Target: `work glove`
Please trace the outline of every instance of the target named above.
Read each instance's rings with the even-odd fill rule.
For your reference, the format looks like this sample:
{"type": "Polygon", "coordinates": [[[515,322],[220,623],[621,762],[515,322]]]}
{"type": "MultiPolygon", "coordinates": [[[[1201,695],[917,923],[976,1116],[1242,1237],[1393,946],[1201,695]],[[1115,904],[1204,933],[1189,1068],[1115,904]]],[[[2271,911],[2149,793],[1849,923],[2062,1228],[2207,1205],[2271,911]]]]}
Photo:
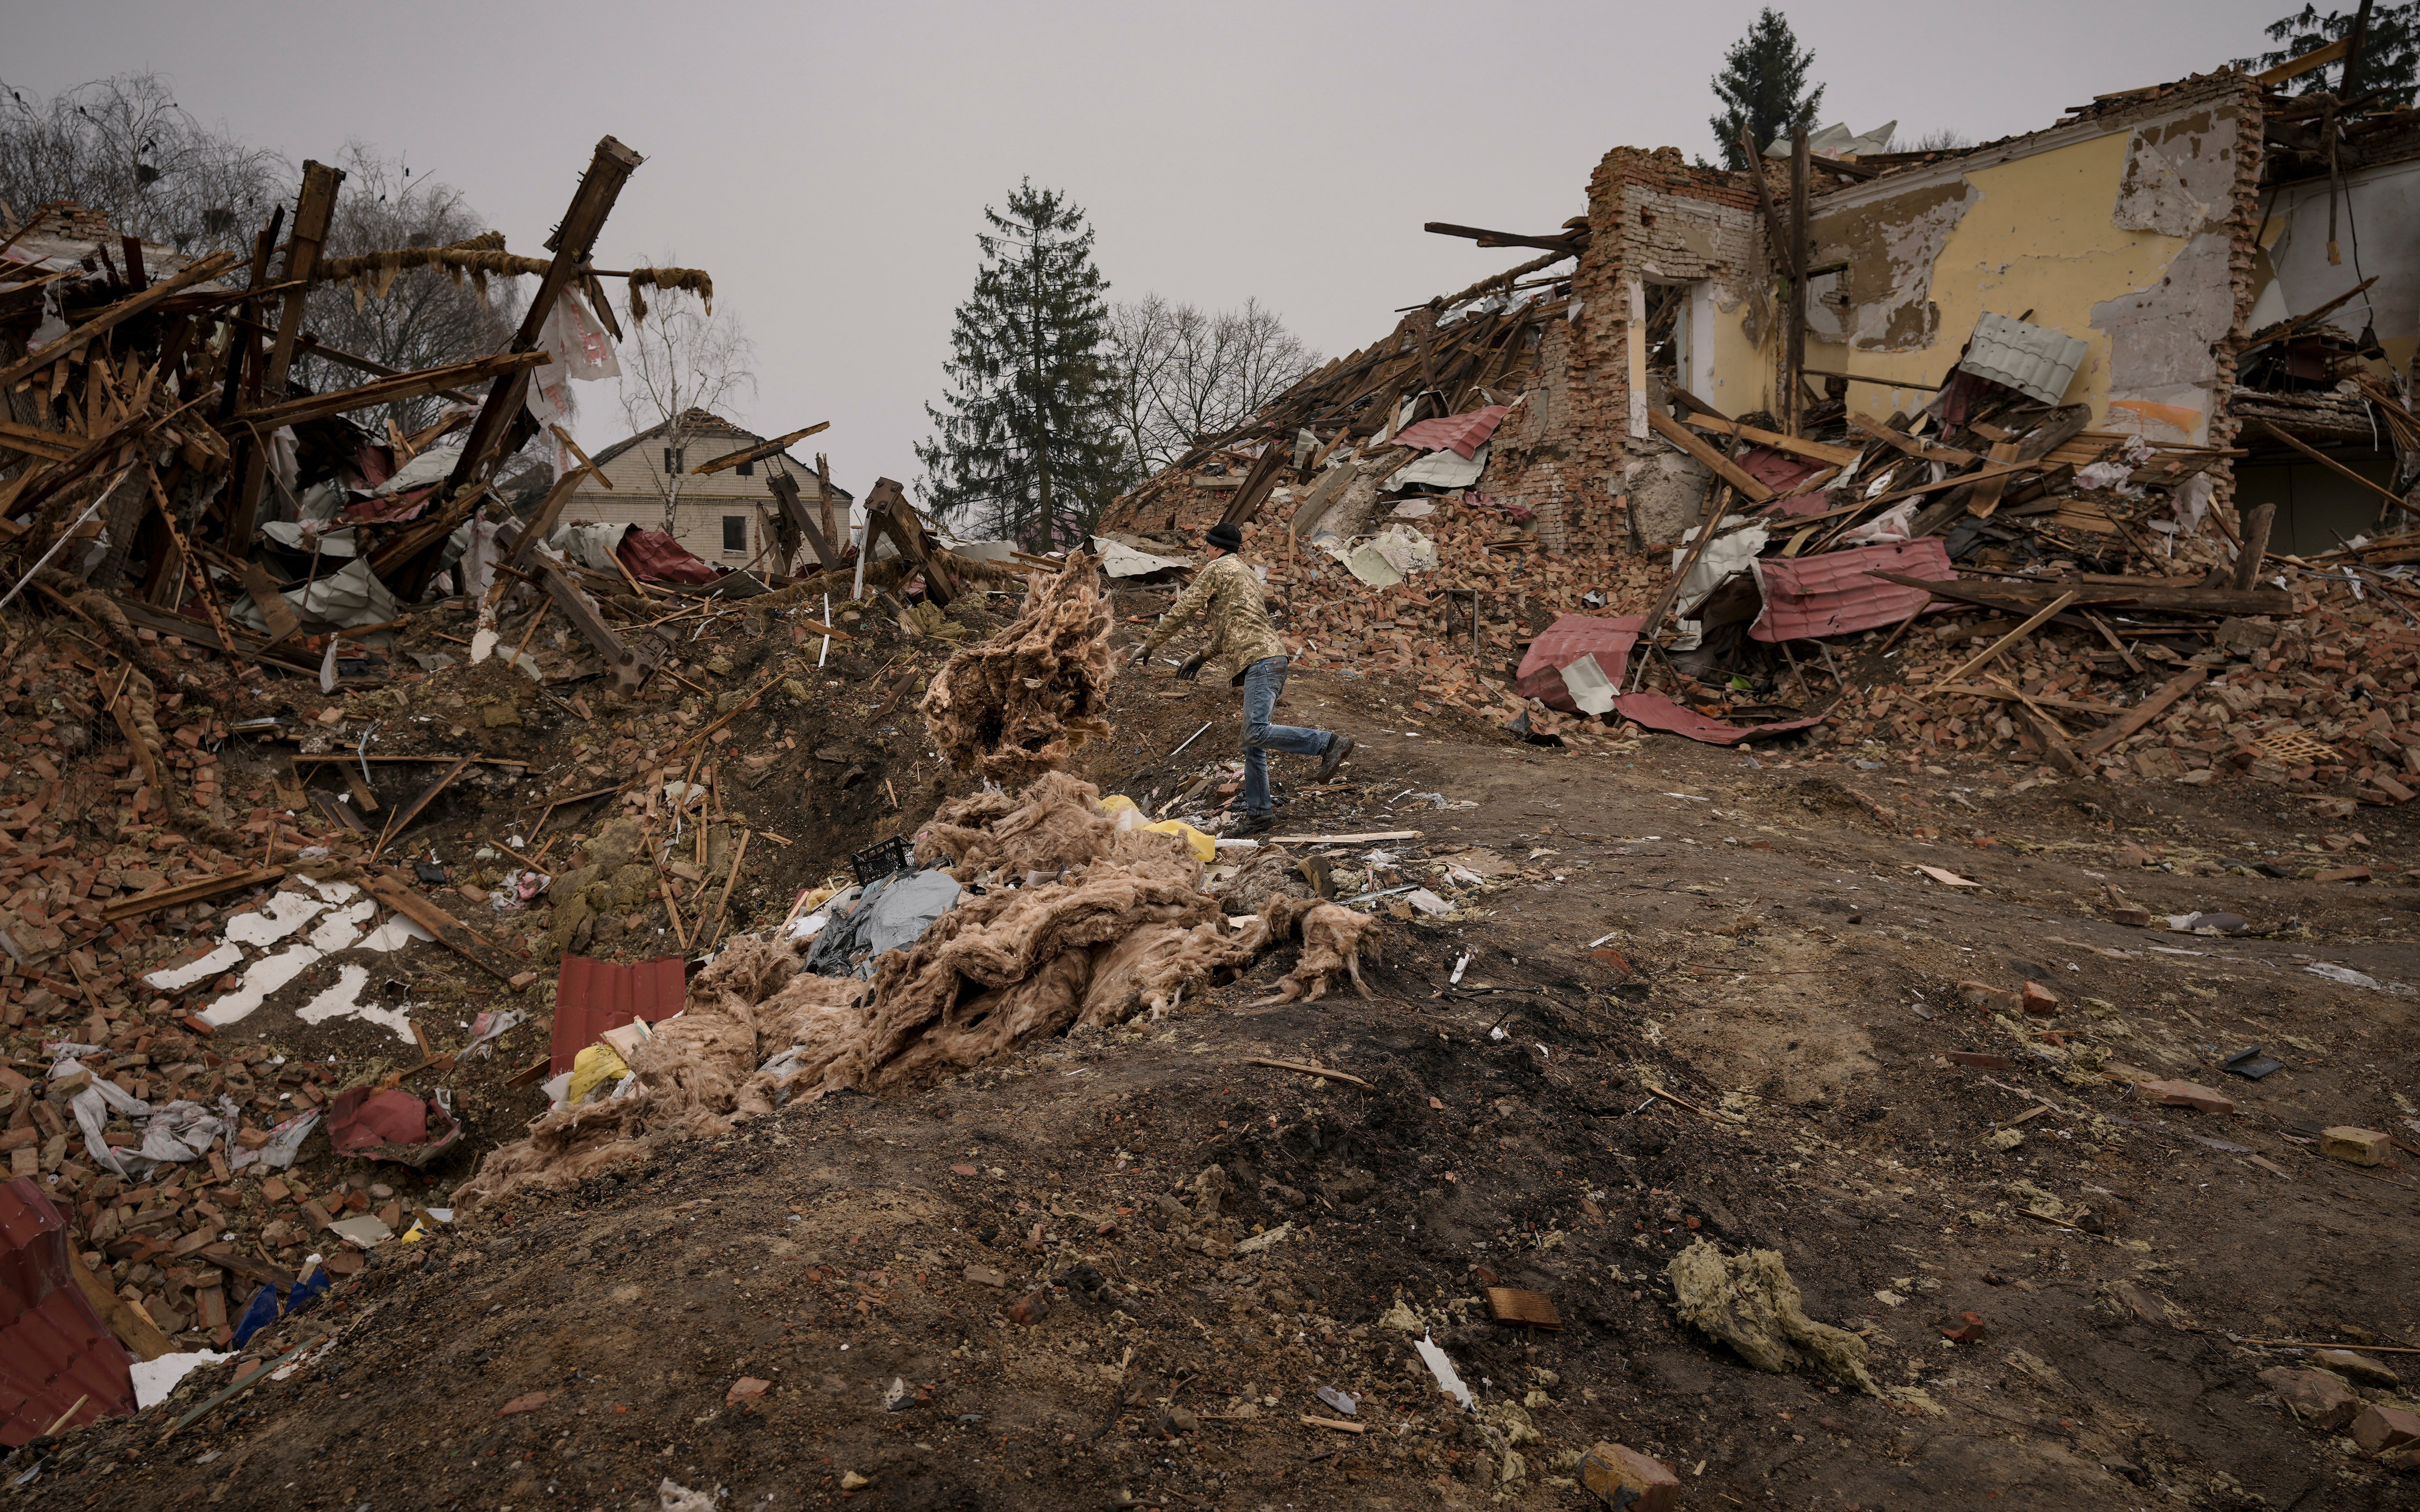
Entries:
{"type": "Polygon", "coordinates": [[[1181,680],[1191,681],[1196,679],[1206,658],[1205,655],[1197,653],[1186,660],[1180,667],[1176,675],[1181,680]]]}

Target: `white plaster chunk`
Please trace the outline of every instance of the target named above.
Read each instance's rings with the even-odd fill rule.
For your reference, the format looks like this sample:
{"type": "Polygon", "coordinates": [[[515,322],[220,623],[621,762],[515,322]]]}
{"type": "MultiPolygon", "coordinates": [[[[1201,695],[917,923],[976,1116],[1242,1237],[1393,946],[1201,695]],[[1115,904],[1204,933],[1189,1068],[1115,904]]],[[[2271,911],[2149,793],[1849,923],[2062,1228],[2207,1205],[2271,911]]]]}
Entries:
{"type": "Polygon", "coordinates": [[[368,900],[331,912],[309,936],[309,944],[324,952],[331,953],[350,948],[361,938],[364,927],[375,915],[378,906],[368,900]]]}
{"type": "Polygon", "coordinates": [[[435,936],[408,918],[396,915],[360,942],[360,948],[381,952],[399,950],[415,942],[433,943],[435,936]]]}
{"type": "Polygon", "coordinates": [[[407,1012],[363,1000],[363,994],[369,978],[365,967],[348,964],[340,967],[337,981],[297,1010],[298,1020],[314,1026],[333,1018],[350,1017],[383,1026],[408,1042],[415,1043],[407,1012]]]}
{"type": "Polygon", "coordinates": [[[142,980],[155,990],[175,991],[222,973],[242,962],[241,950],[232,944],[222,943],[217,949],[186,965],[163,969],[147,975],[142,980]]]}
{"type": "Polygon", "coordinates": [[[327,904],[299,892],[281,892],[271,895],[261,911],[238,916],[228,922],[223,938],[237,944],[263,946],[287,937],[324,910],[327,904]]]}
{"type": "Polygon", "coordinates": [[[260,1007],[266,998],[322,957],[322,952],[306,945],[297,945],[255,963],[246,972],[239,988],[210,1004],[200,1015],[203,1021],[218,1027],[236,1023],[260,1007]]]}

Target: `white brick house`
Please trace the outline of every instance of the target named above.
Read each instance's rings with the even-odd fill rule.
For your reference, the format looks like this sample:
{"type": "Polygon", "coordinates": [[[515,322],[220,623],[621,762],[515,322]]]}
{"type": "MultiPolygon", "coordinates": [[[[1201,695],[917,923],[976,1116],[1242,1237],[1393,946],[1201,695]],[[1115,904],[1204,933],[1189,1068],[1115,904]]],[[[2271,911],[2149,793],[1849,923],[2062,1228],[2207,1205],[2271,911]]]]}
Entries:
{"type": "MultiPolygon", "coordinates": [[[[593,459],[615,486],[609,491],[586,476],[566,504],[562,520],[629,524],[671,532],[687,550],[710,564],[739,569],[765,554],[760,570],[779,570],[760,524],[779,512],[767,477],[781,471],[794,477],[809,515],[821,524],[819,480],[814,469],[785,452],[705,476],[690,475],[688,469],[766,440],[706,411],[691,410],[684,418],[676,442],[669,422],[592,453],[593,459]],[[667,499],[674,501],[667,524],[667,499]]],[[[854,501],[850,492],[834,485],[831,514],[844,539],[854,501]]],[[[802,548],[797,562],[813,563],[814,551],[812,546],[802,548]]]]}

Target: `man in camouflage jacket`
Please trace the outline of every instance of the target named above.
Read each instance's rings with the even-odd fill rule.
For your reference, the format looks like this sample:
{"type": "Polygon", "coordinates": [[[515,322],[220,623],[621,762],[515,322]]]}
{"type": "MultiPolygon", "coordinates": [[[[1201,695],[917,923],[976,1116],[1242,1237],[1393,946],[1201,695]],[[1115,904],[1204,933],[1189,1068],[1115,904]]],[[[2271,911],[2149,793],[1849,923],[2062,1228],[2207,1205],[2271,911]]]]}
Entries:
{"type": "Polygon", "coordinates": [[[1133,660],[1139,665],[1197,614],[1203,617],[1210,634],[1209,644],[1183,664],[1178,676],[1190,681],[1207,660],[1216,659],[1232,671],[1231,685],[1243,687],[1244,818],[1225,831],[1233,837],[1265,832],[1275,821],[1267,770],[1268,750],[1322,756],[1316,781],[1326,782],[1356,748],[1352,738],[1329,731],[1273,724],[1271,720],[1284,687],[1289,658],[1283,643],[1268,619],[1260,579],[1241,556],[1241,529],[1222,520],[1206,533],[1208,563],[1136,652],[1133,660]]]}

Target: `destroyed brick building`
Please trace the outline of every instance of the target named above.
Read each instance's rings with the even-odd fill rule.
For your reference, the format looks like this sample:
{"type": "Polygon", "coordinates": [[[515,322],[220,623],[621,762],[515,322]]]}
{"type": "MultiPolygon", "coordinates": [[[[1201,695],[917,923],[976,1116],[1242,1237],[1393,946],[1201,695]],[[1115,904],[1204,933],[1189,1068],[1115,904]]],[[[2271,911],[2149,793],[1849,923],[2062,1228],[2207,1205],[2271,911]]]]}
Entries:
{"type": "Polygon", "coordinates": [[[604,270],[600,228],[638,155],[605,138],[542,258],[487,237],[313,270],[331,171],[315,162],[243,261],[131,241],[65,206],[0,237],[0,1446],[25,1505],[711,1505],[1528,1507],[1822,1501],[1866,1505],[2385,1505],[2420,1462],[2408,1228],[2420,747],[2412,196],[2420,117],[2283,96],[2293,65],[2105,96],[2028,134],[1958,151],[1821,155],[1849,131],[1763,147],[1759,173],[1696,167],[1671,147],[1606,152],[1559,229],[1430,228],[1536,255],[1403,318],[1120,501],[1089,550],[953,540],[890,478],[854,496],[801,441],[699,410],[585,455],[560,425],[563,381],[596,376],[651,290],[711,288],[704,270],[604,270]],[[1214,519],[1237,524],[1294,659],[1288,705],[1360,743],[1340,775],[1280,760],[1278,824],[1237,836],[1236,695],[1146,651],[1214,519]],[[537,282],[509,350],[308,393],[300,288],[409,264],[537,282]],[[364,418],[401,393],[459,396],[418,434],[364,418]]]}

